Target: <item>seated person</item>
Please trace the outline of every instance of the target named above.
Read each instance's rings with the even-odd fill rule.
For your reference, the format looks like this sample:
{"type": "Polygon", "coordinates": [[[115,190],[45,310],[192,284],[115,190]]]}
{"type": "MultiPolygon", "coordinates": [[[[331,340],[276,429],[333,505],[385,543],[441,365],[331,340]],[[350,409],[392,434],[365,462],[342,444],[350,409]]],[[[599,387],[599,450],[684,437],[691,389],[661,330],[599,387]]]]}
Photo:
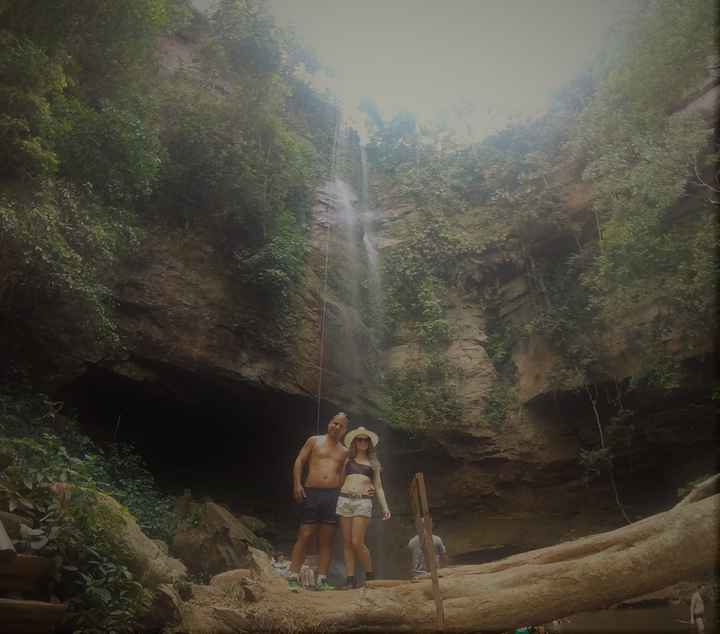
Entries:
{"type": "MultiPolygon", "coordinates": [[[[411,573],[411,577],[417,577],[425,575],[430,572],[430,567],[426,564],[422,545],[418,536],[416,535],[408,541],[407,547],[410,551],[412,560],[411,573]]],[[[447,566],[447,550],[441,538],[433,533],[432,538],[438,569],[447,566]]]]}
{"type": "Polygon", "coordinates": [[[289,571],[289,567],[290,563],[282,552],[275,555],[273,555],[271,564],[273,572],[279,576],[286,577],[289,571]]]}

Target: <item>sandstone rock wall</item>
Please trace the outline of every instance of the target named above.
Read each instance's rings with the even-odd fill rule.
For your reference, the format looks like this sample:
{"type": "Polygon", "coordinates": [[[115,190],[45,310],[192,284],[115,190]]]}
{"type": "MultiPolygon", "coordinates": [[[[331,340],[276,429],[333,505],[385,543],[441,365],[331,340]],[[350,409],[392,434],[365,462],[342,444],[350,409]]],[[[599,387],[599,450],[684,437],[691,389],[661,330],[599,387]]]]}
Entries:
{"type": "MultiPolygon", "coordinates": [[[[114,289],[123,352],[106,358],[88,357],[73,360],[76,374],[93,363],[139,383],[171,383],[167,374],[175,368],[220,385],[256,386],[273,394],[293,394],[315,399],[320,381],[322,310],[326,310],[327,336],[323,358],[323,398],[369,422],[383,417],[382,373],[423,357],[410,328],[401,328],[394,345],[376,357],[366,315],[347,283],[356,274],[350,235],[341,227],[336,198],[327,186],[318,191],[310,226],[303,283],[293,290],[290,304],[296,315],[289,338],[278,337],[277,324],[252,293],[239,285],[226,256],[213,247],[208,235],[152,230],[131,263],[118,274],[114,289]],[[328,265],[328,286],[325,282],[326,248],[328,265]]],[[[558,360],[549,343],[535,334],[517,343],[511,354],[517,370],[517,406],[501,428],[487,423],[485,412],[488,395],[498,377],[488,353],[487,315],[477,296],[461,283],[451,293],[448,315],[453,338],[445,353],[448,362],[463,371],[454,383],[465,408],[458,427],[431,433],[432,451],[422,463],[433,485],[433,507],[461,526],[479,526],[492,517],[497,529],[478,530],[470,541],[458,528],[456,548],[467,552],[504,546],[509,543],[539,545],[557,538],[576,508],[601,517],[613,512],[614,502],[606,484],[591,490],[584,485],[578,459],[580,447],[593,445],[594,421],[590,402],[557,401],[550,378],[558,360]],[[531,518],[543,538],[517,537],[531,518]],[[436,463],[437,450],[444,454],[444,464],[436,463]]],[[[534,314],[538,301],[518,264],[492,253],[487,262],[469,263],[463,277],[473,285],[492,284],[499,287],[501,318],[522,326],[534,314]]],[[[625,335],[630,326],[640,326],[652,317],[653,306],[607,334],[608,367],[617,380],[632,375],[637,365],[625,335]]],[[[402,242],[418,213],[410,206],[387,206],[377,240],[381,251],[402,242]]],[[[564,173],[565,202],[572,221],[580,228],[589,221],[591,189],[564,173]]],[[[653,450],[673,445],[679,435],[669,423],[665,440],[655,442],[653,450]]],[[[708,413],[689,412],[701,425],[708,413]]],[[[684,455],[692,455],[699,441],[687,444],[684,455]]],[[[682,420],[683,408],[676,404],[674,421],[682,420]]],[[[534,238],[539,245],[555,237],[538,235],[534,238]]],[[[398,481],[393,485],[401,492],[405,483],[398,481]]]]}

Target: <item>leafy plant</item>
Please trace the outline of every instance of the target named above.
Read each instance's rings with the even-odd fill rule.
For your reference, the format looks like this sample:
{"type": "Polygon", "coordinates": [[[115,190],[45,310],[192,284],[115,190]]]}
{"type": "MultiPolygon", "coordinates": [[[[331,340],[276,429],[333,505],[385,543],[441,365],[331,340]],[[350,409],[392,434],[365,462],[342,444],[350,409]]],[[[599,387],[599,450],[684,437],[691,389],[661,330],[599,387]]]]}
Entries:
{"type": "Polygon", "coordinates": [[[410,367],[389,373],[386,383],[387,397],[387,417],[391,425],[413,432],[451,428],[458,425],[462,419],[463,408],[456,389],[450,380],[457,378],[454,371],[443,361],[436,357],[429,359],[423,367],[410,367]]]}
{"type": "Polygon", "coordinates": [[[74,631],[91,633],[108,631],[133,632],[148,606],[151,595],[133,576],[127,567],[128,557],[113,537],[125,519],[109,505],[98,504],[98,494],[109,493],[127,505],[149,535],[169,539],[174,520],[169,498],[159,493],[141,460],[128,447],[112,447],[106,454],[78,431],[74,421],[59,414],[59,405],[42,396],[16,386],[0,389],[0,453],[10,461],[0,473],[0,505],[34,519],[37,526],[24,528],[25,540],[43,556],[54,557],[59,566],[56,591],[70,606],[69,619],[74,631]]]}
{"type": "Polygon", "coordinates": [[[517,398],[514,387],[512,384],[500,379],[493,383],[485,399],[485,405],[483,413],[483,421],[488,423],[496,429],[500,429],[512,412],[513,408],[517,406],[517,398]]]}
{"type": "Polygon", "coordinates": [[[272,239],[255,252],[243,248],[234,253],[240,275],[239,279],[242,283],[257,290],[261,296],[265,295],[270,302],[279,302],[286,308],[289,292],[298,282],[301,276],[304,264],[305,246],[304,235],[286,218],[272,239]]]}
{"type": "Polygon", "coordinates": [[[48,184],[36,194],[26,199],[16,200],[0,195],[0,238],[5,246],[0,260],[13,273],[5,277],[0,288],[5,300],[1,311],[9,322],[39,338],[41,334],[33,329],[42,328],[44,321],[35,313],[45,305],[54,305],[59,315],[74,319],[76,324],[98,342],[115,342],[116,336],[110,310],[109,290],[101,280],[100,272],[108,268],[137,244],[140,233],[131,215],[104,206],[91,196],[65,184],[48,184]]]}
{"type": "MultiPolygon", "coordinates": [[[[9,341],[24,339],[44,355],[49,342],[69,348],[99,348],[92,353],[109,352],[116,343],[110,288],[118,263],[136,250],[140,223],[152,235],[165,222],[177,223],[213,241],[227,261],[230,274],[237,272],[232,255],[240,254],[242,279],[267,296],[282,297],[297,280],[305,224],[316,184],[328,164],[337,108],[312,88],[308,76],[318,66],[292,35],[278,28],[261,0],[222,0],[207,18],[200,15],[183,0],[120,0],[113,2],[63,4],[24,1],[0,4],[0,111],[0,239],[3,244],[0,316],[9,341]],[[158,36],[177,30],[190,38],[199,70],[158,73],[158,36]]],[[[281,330],[289,331],[282,302],[269,301],[281,330]]]]}

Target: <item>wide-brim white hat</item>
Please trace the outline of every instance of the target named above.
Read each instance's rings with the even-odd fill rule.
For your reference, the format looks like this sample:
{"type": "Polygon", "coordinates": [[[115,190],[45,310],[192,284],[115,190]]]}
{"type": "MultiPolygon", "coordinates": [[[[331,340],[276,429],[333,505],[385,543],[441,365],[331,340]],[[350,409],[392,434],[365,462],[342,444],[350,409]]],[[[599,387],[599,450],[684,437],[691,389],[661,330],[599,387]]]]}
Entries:
{"type": "Polygon", "coordinates": [[[369,430],[362,426],[361,426],[347,433],[344,438],[344,444],[349,449],[352,443],[355,438],[364,436],[369,438],[371,443],[373,447],[376,447],[379,442],[379,436],[375,433],[369,430]]]}

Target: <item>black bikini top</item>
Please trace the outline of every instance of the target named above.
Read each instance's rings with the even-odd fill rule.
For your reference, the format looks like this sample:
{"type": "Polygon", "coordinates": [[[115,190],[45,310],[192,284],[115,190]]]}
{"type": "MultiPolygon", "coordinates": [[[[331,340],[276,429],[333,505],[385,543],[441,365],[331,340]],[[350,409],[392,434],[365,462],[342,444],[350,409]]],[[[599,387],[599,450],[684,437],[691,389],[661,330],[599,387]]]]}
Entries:
{"type": "Polygon", "coordinates": [[[345,472],[347,476],[348,475],[355,474],[364,475],[372,479],[374,471],[372,467],[368,465],[358,463],[353,460],[349,460],[346,466],[345,472]]]}

